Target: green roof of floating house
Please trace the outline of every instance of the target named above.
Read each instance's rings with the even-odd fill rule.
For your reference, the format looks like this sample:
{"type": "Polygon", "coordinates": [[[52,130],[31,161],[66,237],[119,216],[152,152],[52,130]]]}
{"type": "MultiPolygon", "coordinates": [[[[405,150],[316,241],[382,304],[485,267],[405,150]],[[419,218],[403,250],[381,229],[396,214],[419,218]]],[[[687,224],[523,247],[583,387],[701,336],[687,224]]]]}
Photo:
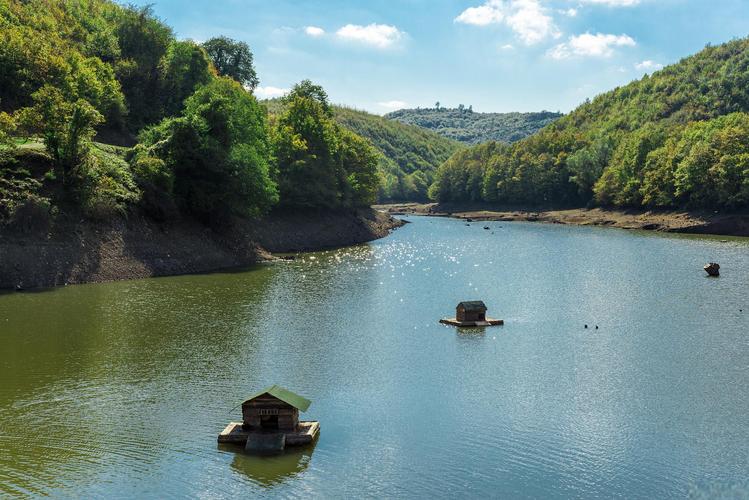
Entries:
{"type": "Polygon", "coordinates": [[[278,385],[274,385],[250,396],[245,403],[265,394],[268,394],[294,407],[303,412],[307,410],[311,404],[311,401],[284,388],[278,385]]]}

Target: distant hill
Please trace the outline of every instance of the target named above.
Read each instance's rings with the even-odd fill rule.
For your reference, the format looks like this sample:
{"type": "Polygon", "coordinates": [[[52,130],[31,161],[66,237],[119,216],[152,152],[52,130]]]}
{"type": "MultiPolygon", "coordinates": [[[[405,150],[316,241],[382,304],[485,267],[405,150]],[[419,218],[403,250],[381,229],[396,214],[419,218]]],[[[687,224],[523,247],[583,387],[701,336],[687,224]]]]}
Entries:
{"type": "Polygon", "coordinates": [[[445,137],[468,144],[478,144],[490,141],[512,143],[525,138],[529,136],[563,116],[562,114],[544,111],[533,113],[483,113],[475,112],[470,108],[447,109],[443,108],[433,109],[403,109],[385,115],[386,118],[406,124],[414,125],[431,130],[445,137]]]}
{"type": "MultiPolygon", "coordinates": [[[[342,106],[334,106],[335,119],[339,124],[369,140],[382,155],[378,167],[383,179],[380,197],[381,201],[427,201],[428,188],[432,184],[437,168],[457,151],[463,148],[462,144],[420,127],[405,124],[365,112],[342,106]]],[[[263,101],[271,115],[281,113],[283,105],[279,99],[263,101]]]]}
{"type": "Polygon", "coordinates": [[[480,201],[503,204],[582,206],[589,204],[607,206],[746,210],[749,206],[749,37],[706,48],[697,54],[636,81],[598,96],[532,136],[511,145],[490,144],[461,151],[440,167],[430,193],[438,201],[480,201]]]}

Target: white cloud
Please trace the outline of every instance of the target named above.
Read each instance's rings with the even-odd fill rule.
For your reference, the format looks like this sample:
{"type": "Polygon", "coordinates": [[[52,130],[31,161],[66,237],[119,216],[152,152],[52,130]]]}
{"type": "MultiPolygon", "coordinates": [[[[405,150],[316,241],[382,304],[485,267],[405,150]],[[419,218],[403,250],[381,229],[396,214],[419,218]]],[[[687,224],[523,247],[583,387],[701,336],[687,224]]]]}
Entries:
{"type": "Polygon", "coordinates": [[[253,92],[255,96],[259,99],[270,99],[280,97],[289,92],[289,89],[285,89],[271,86],[267,86],[265,87],[257,87],[253,92]]]}
{"type": "Polygon", "coordinates": [[[635,64],[635,69],[642,71],[656,71],[661,69],[664,67],[663,64],[658,63],[651,60],[646,60],[639,63],[635,64]]]}
{"type": "Polygon", "coordinates": [[[505,44],[500,47],[501,50],[505,50],[509,51],[510,50],[514,50],[515,47],[511,44],[505,44]]]}
{"type": "Polygon", "coordinates": [[[639,4],[641,0],[580,0],[581,2],[591,4],[595,4],[604,5],[612,7],[625,7],[634,6],[639,4]]]}
{"type": "Polygon", "coordinates": [[[578,10],[575,8],[570,8],[565,10],[563,9],[558,11],[563,15],[569,17],[576,17],[578,14],[578,10]]]}
{"type": "Polygon", "coordinates": [[[603,34],[599,33],[594,35],[589,33],[586,33],[581,35],[571,36],[567,42],[557,45],[549,51],[549,55],[555,59],[566,59],[574,56],[589,57],[602,57],[607,58],[613,55],[615,47],[631,47],[636,46],[636,41],[626,34],[621,35],[603,34]]]}
{"type": "Polygon", "coordinates": [[[391,101],[379,102],[378,105],[383,108],[391,110],[397,110],[405,108],[409,105],[405,101],[393,100],[391,101]]]}
{"type": "Polygon", "coordinates": [[[339,29],[336,34],[339,38],[350,41],[366,44],[377,48],[384,49],[391,47],[402,39],[405,34],[394,26],[378,24],[371,24],[367,26],[349,24],[339,29]]]}
{"type": "Polygon", "coordinates": [[[560,33],[552,19],[548,14],[548,9],[543,6],[539,0],[487,0],[483,5],[476,7],[471,7],[462,12],[454,21],[460,23],[481,26],[505,23],[527,45],[535,44],[549,37],[559,38],[560,33]]]}
{"type": "Polygon", "coordinates": [[[537,43],[550,36],[557,39],[561,34],[555,26],[551,17],[546,14],[546,9],[541,6],[538,0],[513,0],[512,6],[515,11],[512,15],[507,18],[507,23],[518,35],[525,43],[529,45],[537,43]]]}
{"type": "Polygon", "coordinates": [[[319,27],[313,26],[307,26],[304,30],[307,35],[313,37],[320,37],[324,35],[325,34],[325,30],[319,27]]]}
{"type": "Polygon", "coordinates": [[[483,5],[476,7],[471,7],[462,12],[454,21],[455,22],[479,26],[485,26],[491,24],[496,24],[502,22],[504,18],[504,6],[502,0],[489,0],[483,5]]]}

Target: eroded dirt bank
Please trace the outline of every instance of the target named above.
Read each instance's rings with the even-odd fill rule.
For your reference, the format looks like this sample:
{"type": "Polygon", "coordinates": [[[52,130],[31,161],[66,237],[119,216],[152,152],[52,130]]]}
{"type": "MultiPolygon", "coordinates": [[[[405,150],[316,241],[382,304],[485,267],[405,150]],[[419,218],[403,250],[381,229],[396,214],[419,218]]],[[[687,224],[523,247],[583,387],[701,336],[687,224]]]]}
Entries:
{"type": "Polygon", "coordinates": [[[598,208],[590,209],[542,210],[537,211],[511,208],[497,208],[486,206],[405,203],[399,204],[382,205],[375,207],[391,214],[412,214],[436,216],[446,216],[479,221],[525,221],[564,224],[604,226],[632,229],[684,233],[741,236],[749,236],[749,213],[694,212],[678,211],[611,210],[598,208]]]}
{"type": "Polygon", "coordinates": [[[271,253],[306,251],[357,244],[383,237],[403,223],[386,214],[373,210],[365,209],[354,212],[336,212],[274,213],[258,221],[239,221],[228,231],[217,232],[196,222],[186,221],[159,223],[137,216],[103,222],[77,220],[57,221],[49,232],[29,234],[0,229],[0,289],[30,289],[82,283],[124,280],[160,276],[199,273],[248,266],[261,261],[272,259],[271,253]]]}

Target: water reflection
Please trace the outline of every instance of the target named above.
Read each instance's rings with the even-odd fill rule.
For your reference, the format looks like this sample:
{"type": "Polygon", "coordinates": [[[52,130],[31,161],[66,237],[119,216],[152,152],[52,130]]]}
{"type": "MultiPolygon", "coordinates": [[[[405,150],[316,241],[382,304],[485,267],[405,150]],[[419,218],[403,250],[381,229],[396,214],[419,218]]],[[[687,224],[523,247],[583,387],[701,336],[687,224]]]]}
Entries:
{"type": "Polygon", "coordinates": [[[219,451],[236,454],[231,463],[232,471],[265,488],[273,488],[302,474],[309,466],[314,449],[317,444],[317,440],[309,445],[301,447],[288,448],[281,454],[269,456],[258,456],[243,452],[241,446],[222,444],[218,445],[219,451]]]}

